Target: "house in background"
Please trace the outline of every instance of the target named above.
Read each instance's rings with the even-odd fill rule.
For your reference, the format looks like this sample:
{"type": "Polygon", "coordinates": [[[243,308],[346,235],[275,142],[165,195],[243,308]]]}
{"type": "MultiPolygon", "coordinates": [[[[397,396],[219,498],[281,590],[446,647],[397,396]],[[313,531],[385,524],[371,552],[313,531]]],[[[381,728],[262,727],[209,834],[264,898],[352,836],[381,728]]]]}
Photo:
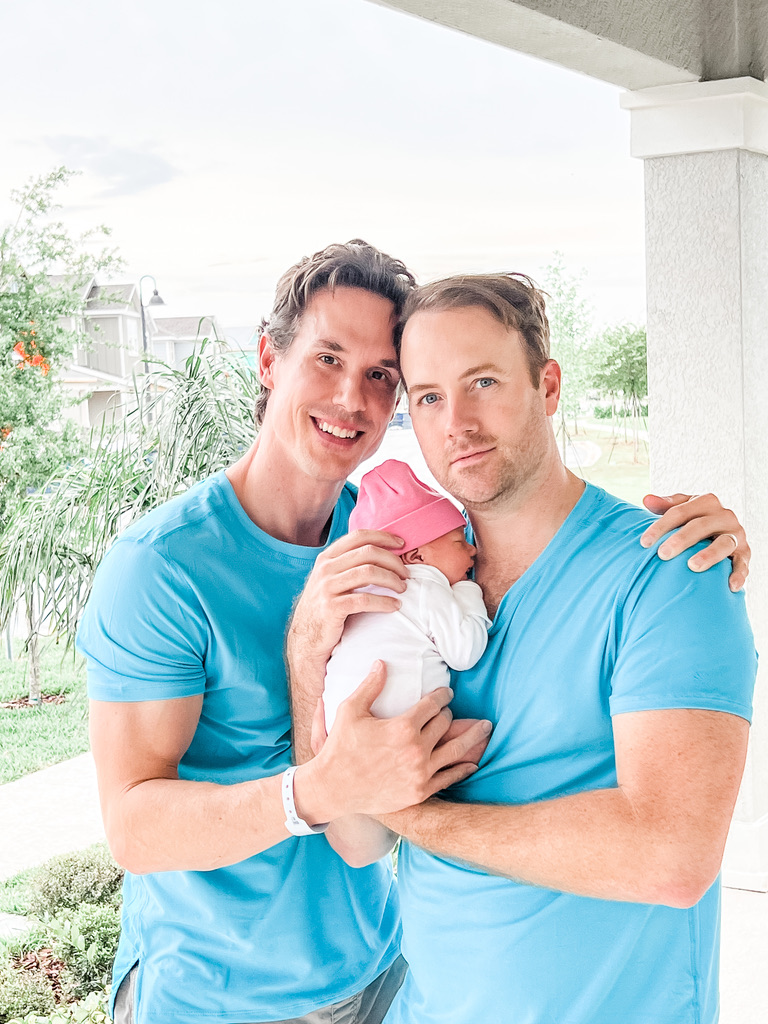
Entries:
{"type": "Polygon", "coordinates": [[[68,326],[82,331],[92,337],[92,344],[76,348],[74,361],[63,374],[63,379],[78,404],[71,407],[69,415],[85,428],[97,426],[108,412],[119,415],[124,406],[124,395],[130,391],[133,371],[143,357],[140,302],[138,285],[131,283],[100,285],[92,278],[84,287],[84,308],[78,324],[73,317],[68,326]]]}
{"type": "Polygon", "coordinates": [[[158,359],[175,368],[181,368],[195,347],[204,337],[225,345],[224,333],[216,318],[211,316],[177,316],[161,315],[166,309],[163,303],[145,303],[143,311],[146,331],[146,350],[145,354],[142,321],[142,304],[139,282],[129,282],[101,284],[94,277],[83,286],[84,307],[78,323],[72,317],[66,326],[83,331],[92,338],[92,343],[76,348],[74,361],[63,374],[63,380],[76,402],[69,410],[69,416],[86,429],[99,426],[106,416],[120,418],[130,401],[134,375],[143,372],[145,359],[158,359]]]}
{"type": "MultiPolygon", "coordinates": [[[[177,317],[159,315],[159,309],[151,318],[152,326],[151,349],[153,355],[176,368],[182,368],[188,358],[205,338],[212,344],[225,344],[224,333],[215,316],[189,316],[177,317]]],[[[149,314],[147,309],[148,333],[150,333],[149,314]]]]}

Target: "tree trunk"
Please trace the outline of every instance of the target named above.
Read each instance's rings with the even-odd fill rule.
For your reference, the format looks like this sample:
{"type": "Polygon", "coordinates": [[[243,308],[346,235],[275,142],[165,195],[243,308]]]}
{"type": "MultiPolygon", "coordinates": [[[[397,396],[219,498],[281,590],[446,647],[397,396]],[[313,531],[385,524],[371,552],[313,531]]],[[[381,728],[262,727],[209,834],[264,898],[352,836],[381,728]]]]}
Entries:
{"type": "Polygon", "coordinates": [[[29,636],[27,644],[29,679],[29,703],[38,706],[41,702],[41,685],[38,640],[36,630],[36,624],[34,620],[34,597],[30,596],[27,601],[27,621],[29,629],[29,636]]]}

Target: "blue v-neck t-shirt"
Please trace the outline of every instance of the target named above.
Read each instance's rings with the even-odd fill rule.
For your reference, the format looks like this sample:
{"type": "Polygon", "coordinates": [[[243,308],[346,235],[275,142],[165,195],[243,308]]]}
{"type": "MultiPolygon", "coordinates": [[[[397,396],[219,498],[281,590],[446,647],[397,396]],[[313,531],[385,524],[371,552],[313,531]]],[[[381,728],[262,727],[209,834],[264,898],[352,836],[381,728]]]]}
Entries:
{"type": "MultiPolygon", "coordinates": [[[[219,473],[141,519],[123,533],[100,564],[78,635],[78,648],[87,656],[89,697],[101,701],[150,701],[203,695],[202,711],[194,737],[179,765],[180,778],[228,785],[277,774],[291,764],[291,724],[282,642],[290,611],[321,549],[283,543],[262,532],[245,514],[225,474],[219,473]]],[[[137,963],[137,1024],[204,1021],[226,1024],[289,1019],[349,997],[370,983],[395,960],[399,950],[399,914],[389,858],[360,871],[347,866],[321,836],[290,838],[244,861],[218,870],[125,874],[122,932],[114,972],[113,993],[132,966],[137,963]]],[[[334,512],[328,544],[345,533],[355,490],[345,486],[334,512]]]]}
{"type": "MultiPolygon", "coordinates": [[[[588,484],[575,508],[543,553],[505,595],[494,618],[485,655],[473,669],[454,676],[454,716],[490,718],[495,728],[477,774],[449,791],[449,799],[477,803],[524,804],[617,785],[611,716],[638,711],[679,708],[716,710],[749,719],[757,659],[742,594],[732,594],[727,587],[728,562],[700,575],[687,569],[685,556],[665,563],[638,542],[653,516],[588,484]]],[[[715,1024],[718,1011],[719,882],[691,909],[601,900],[520,884],[429,853],[404,842],[398,868],[404,932],[403,951],[411,970],[386,1020],[394,1024],[715,1024]]]]}

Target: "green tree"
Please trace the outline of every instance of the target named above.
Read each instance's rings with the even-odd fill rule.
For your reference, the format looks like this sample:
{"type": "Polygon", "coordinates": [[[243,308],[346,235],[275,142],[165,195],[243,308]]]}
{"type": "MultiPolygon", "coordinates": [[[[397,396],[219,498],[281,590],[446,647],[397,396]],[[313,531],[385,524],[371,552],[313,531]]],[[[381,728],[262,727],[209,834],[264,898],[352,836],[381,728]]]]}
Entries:
{"type": "MultiPolygon", "coordinates": [[[[101,226],[76,236],[54,215],[60,207],[55,201],[58,190],[68,182],[73,173],[61,167],[11,193],[17,212],[15,219],[0,231],[0,538],[8,530],[16,509],[29,493],[40,488],[64,466],[85,454],[85,440],[73,421],[65,418],[66,408],[73,403],[62,380],[62,372],[71,361],[76,347],[89,344],[81,315],[85,304],[84,287],[96,272],[118,269],[119,261],[114,250],[102,244],[108,230],[101,226]]],[[[40,700],[35,631],[31,629],[27,647],[30,655],[30,699],[40,700]]],[[[36,617],[36,590],[32,586],[19,595],[31,624],[36,617]]]]}
{"type": "Polygon", "coordinates": [[[631,419],[633,432],[634,462],[639,461],[640,427],[644,420],[643,407],[648,391],[647,360],[647,341],[645,328],[627,324],[607,327],[597,339],[591,385],[604,397],[610,399],[613,409],[620,403],[626,428],[627,419],[631,419]]]}
{"type": "Polygon", "coordinates": [[[135,402],[123,422],[107,427],[88,460],[71,466],[55,485],[29,494],[18,505],[5,534],[0,536],[0,627],[5,622],[21,595],[33,588],[41,597],[32,626],[33,633],[44,627],[69,645],[73,642],[79,616],[90,591],[94,570],[114,538],[136,518],[237,459],[252,443],[255,433],[253,413],[259,386],[255,375],[242,356],[203,344],[180,371],[158,364],[136,382],[135,402]]]}
{"type": "Polygon", "coordinates": [[[562,253],[556,252],[551,263],[545,268],[544,286],[548,294],[547,310],[550,327],[552,357],[558,361],[563,372],[562,394],[559,408],[560,412],[562,446],[564,459],[567,437],[566,416],[572,416],[574,433],[578,433],[578,418],[582,401],[590,387],[592,378],[593,340],[594,336],[592,310],[582,291],[584,273],[574,274],[567,269],[562,253]]]}

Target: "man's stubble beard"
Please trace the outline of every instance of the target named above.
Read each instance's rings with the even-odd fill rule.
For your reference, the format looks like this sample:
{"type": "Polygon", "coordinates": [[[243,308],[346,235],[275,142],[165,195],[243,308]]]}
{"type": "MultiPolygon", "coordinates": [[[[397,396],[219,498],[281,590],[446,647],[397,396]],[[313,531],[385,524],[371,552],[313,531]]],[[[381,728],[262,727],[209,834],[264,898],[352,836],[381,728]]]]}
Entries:
{"type": "Polygon", "coordinates": [[[493,444],[495,451],[488,457],[489,467],[482,464],[467,469],[455,474],[447,467],[441,484],[470,512],[500,510],[508,506],[517,507],[535,487],[538,476],[547,463],[552,443],[549,422],[538,410],[532,409],[521,440],[514,444],[479,435],[469,439],[474,448],[481,449],[487,444],[493,444]],[[491,468],[495,462],[495,473],[491,468]]]}

